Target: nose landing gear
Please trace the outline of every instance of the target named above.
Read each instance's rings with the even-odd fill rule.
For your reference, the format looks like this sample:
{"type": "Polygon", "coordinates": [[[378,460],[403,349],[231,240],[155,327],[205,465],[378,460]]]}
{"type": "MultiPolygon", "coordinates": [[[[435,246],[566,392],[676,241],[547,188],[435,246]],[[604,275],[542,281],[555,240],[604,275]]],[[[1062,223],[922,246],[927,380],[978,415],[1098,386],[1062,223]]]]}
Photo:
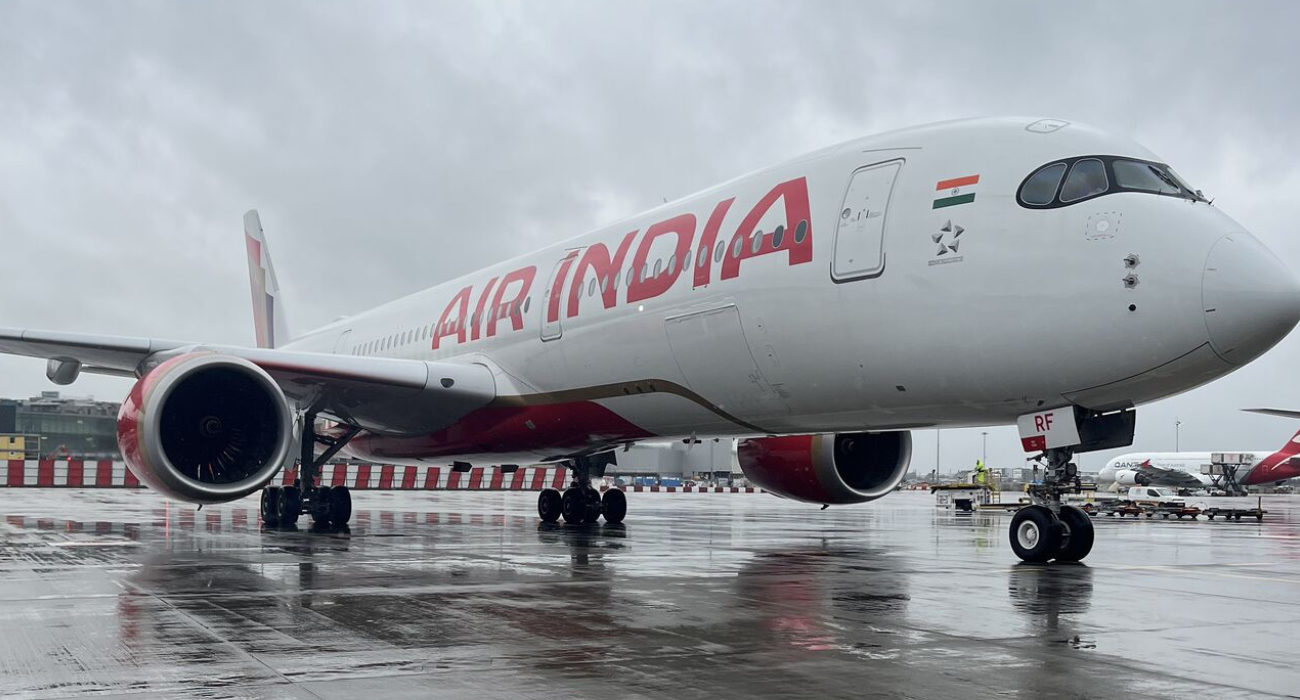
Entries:
{"type": "Polygon", "coordinates": [[[1053,448],[1045,451],[1048,466],[1042,483],[1034,485],[1029,492],[1034,504],[1021,509],[1013,516],[1009,531],[1010,545],[1015,554],[1024,561],[1042,563],[1053,560],[1079,562],[1089,554],[1094,542],[1094,531],[1090,516],[1079,508],[1061,504],[1063,494],[1080,492],[1080,482],[1076,465],[1070,462],[1074,448],[1053,448]]]}

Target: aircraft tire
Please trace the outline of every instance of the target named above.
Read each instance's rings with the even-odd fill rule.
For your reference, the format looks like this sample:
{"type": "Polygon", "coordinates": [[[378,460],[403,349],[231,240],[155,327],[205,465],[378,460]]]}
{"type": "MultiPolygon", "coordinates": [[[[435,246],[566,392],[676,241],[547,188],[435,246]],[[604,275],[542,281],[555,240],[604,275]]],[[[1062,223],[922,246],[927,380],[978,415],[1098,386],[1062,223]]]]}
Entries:
{"type": "Polygon", "coordinates": [[[563,491],[561,502],[561,514],[566,523],[573,524],[580,524],[586,521],[587,497],[583,490],[572,486],[563,491]]]}
{"type": "Polygon", "coordinates": [[[627,502],[625,493],[621,489],[613,488],[609,488],[604,494],[601,499],[601,505],[606,524],[617,524],[623,521],[627,512],[627,502]]]}
{"type": "Polygon", "coordinates": [[[267,487],[262,490],[259,513],[263,526],[272,528],[278,526],[278,504],[280,496],[280,487],[267,487]]]}
{"type": "Polygon", "coordinates": [[[350,519],[352,512],[352,503],[349,489],[345,486],[338,486],[331,489],[328,503],[330,524],[339,528],[345,527],[350,519]]]}
{"type": "Polygon", "coordinates": [[[539,492],[538,501],[538,513],[539,517],[543,522],[550,523],[554,523],[558,521],[561,516],[562,495],[558,489],[552,488],[546,488],[539,492]]]}
{"type": "Polygon", "coordinates": [[[280,496],[276,505],[276,513],[278,522],[281,527],[291,527],[297,524],[301,509],[301,493],[297,486],[285,486],[280,489],[280,496]]]}
{"type": "Polygon", "coordinates": [[[1067,536],[1063,537],[1059,552],[1055,558],[1059,561],[1077,562],[1084,559],[1090,552],[1094,543],[1094,530],[1090,516],[1079,508],[1071,506],[1062,506],[1060,510],[1059,521],[1068,532],[1067,536]]]}
{"type": "Polygon", "coordinates": [[[586,510],[585,523],[597,523],[601,517],[602,511],[602,499],[601,492],[595,488],[588,487],[583,490],[586,497],[586,510]]]}
{"type": "Polygon", "coordinates": [[[1010,545],[1016,555],[1025,562],[1044,563],[1056,557],[1060,549],[1062,531],[1057,517],[1046,506],[1032,505],[1021,509],[1013,516],[1009,530],[1010,545]]]}
{"type": "Polygon", "coordinates": [[[312,522],[315,527],[326,527],[330,524],[329,514],[330,516],[329,508],[332,486],[322,486],[317,489],[315,498],[312,504],[311,515],[312,522]]]}

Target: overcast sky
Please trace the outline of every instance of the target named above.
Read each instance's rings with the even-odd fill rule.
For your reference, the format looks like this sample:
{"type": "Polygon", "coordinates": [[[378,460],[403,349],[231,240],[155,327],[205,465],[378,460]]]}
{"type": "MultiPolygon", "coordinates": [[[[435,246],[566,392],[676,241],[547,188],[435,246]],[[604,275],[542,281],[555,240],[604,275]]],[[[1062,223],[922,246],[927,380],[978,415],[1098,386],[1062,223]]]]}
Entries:
{"type": "MultiPolygon", "coordinates": [[[[1300,133],[1297,129],[1300,3],[1123,2],[1080,4],[951,2],[511,2],[0,3],[0,325],[253,344],[240,215],[258,207],[289,303],[291,330],[301,331],[681,196],[744,172],[849,138],[930,121],[970,116],[1027,114],[1087,122],[1131,136],[1159,154],[1294,267],[1300,267],[1300,133]]],[[[1236,410],[1259,405],[1300,408],[1294,387],[1300,339],[1293,335],[1262,359],[1220,382],[1140,410],[1136,449],[1174,449],[1174,420],[1182,420],[1182,449],[1262,449],[1280,446],[1300,425],[1236,410]]],[[[0,357],[0,396],[27,396],[50,388],[40,361],[0,357]]],[[[943,464],[966,467],[981,451],[980,429],[942,433],[943,464]]],[[[1013,428],[989,429],[988,456],[994,466],[1019,466],[1023,460],[1013,428]]],[[[119,401],[128,380],[86,377],[65,391],[119,401]]],[[[922,472],[934,467],[935,433],[919,431],[914,463],[922,472]]],[[[1104,458],[1087,454],[1082,465],[1096,469],[1104,458]]]]}

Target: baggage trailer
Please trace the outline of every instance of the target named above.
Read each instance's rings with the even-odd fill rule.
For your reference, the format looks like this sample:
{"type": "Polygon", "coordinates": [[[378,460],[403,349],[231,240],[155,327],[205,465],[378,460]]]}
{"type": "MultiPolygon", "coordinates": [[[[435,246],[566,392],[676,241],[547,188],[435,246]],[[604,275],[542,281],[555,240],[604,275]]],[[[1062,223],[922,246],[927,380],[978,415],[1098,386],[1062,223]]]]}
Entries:
{"type": "Polygon", "coordinates": [[[1262,508],[1262,497],[1259,497],[1255,508],[1221,508],[1217,507],[1204,509],[1203,513],[1212,521],[1217,517],[1222,517],[1226,520],[1232,520],[1239,521],[1244,517],[1253,517],[1258,521],[1262,521],[1267,511],[1262,508]]]}

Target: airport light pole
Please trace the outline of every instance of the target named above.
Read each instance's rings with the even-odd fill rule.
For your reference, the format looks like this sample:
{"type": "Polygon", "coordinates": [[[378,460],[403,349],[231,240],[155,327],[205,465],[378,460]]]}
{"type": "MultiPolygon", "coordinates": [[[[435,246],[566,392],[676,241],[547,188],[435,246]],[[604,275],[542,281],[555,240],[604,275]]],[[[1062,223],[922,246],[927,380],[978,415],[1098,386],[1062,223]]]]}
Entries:
{"type": "Polygon", "coordinates": [[[1179,452],[1179,446],[1180,442],[1179,438],[1181,421],[1177,419],[1175,421],[1175,452],[1179,452]]]}
{"type": "Polygon", "coordinates": [[[936,465],[935,470],[937,475],[941,463],[940,458],[940,438],[941,430],[936,428],[936,465]]]}
{"type": "Polygon", "coordinates": [[[982,439],[982,461],[987,468],[987,431],[981,431],[982,439]]]}

